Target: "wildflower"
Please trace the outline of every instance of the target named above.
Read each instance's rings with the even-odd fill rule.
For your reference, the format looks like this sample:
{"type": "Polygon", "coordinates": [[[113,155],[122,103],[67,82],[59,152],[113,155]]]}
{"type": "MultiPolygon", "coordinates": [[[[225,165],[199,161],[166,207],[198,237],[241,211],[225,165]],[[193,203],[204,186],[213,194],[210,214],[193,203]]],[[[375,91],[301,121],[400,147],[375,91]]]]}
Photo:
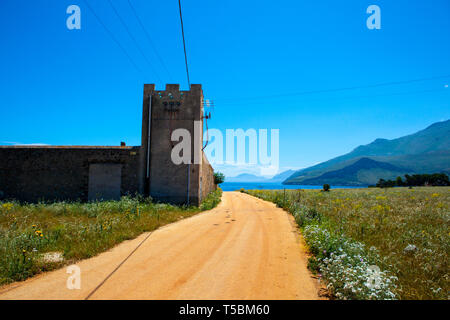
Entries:
{"type": "Polygon", "coordinates": [[[380,214],[385,212],[385,211],[390,209],[391,208],[387,206],[385,207],[381,205],[376,205],[378,206],[374,206],[373,208],[376,212],[377,210],[379,214],[380,212],[380,214]]]}
{"type": "Polygon", "coordinates": [[[417,247],[416,246],[412,244],[408,244],[404,249],[403,251],[406,253],[412,253],[416,251],[417,249],[417,247]]]}
{"type": "Polygon", "coordinates": [[[3,206],[1,207],[7,211],[11,210],[13,206],[13,204],[11,203],[5,203],[2,205],[3,206]]]}

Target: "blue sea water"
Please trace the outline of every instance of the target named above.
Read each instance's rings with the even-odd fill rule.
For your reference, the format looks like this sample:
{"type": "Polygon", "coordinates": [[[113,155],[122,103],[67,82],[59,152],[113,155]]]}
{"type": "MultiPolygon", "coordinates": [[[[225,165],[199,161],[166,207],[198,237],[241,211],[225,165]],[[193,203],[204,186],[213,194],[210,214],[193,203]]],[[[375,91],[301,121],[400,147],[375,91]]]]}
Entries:
{"type": "MultiPolygon", "coordinates": [[[[268,190],[291,189],[322,189],[324,186],[300,185],[284,185],[280,183],[258,182],[226,182],[219,184],[220,188],[224,191],[234,191],[239,190],[243,188],[247,190],[268,190]]],[[[339,186],[331,186],[331,189],[344,188],[360,188],[362,187],[339,186]]]]}

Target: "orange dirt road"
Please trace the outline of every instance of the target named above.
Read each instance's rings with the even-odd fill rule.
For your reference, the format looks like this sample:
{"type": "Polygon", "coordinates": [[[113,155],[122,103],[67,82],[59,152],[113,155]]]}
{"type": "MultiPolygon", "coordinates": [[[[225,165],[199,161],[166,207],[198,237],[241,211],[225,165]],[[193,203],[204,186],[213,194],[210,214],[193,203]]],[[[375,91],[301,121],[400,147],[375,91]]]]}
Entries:
{"type": "Polygon", "coordinates": [[[239,192],[225,192],[218,207],[214,209],[163,227],[151,233],[146,233],[133,240],[127,241],[93,258],[81,261],[77,265],[81,270],[81,288],[68,290],[66,284],[69,275],[65,268],[42,274],[23,282],[19,282],[0,288],[0,299],[264,299],[319,299],[318,293],[319,287],[317,281],[311,277],[306,265],[306,254],[292,217],[273,204],[239,192]]]}

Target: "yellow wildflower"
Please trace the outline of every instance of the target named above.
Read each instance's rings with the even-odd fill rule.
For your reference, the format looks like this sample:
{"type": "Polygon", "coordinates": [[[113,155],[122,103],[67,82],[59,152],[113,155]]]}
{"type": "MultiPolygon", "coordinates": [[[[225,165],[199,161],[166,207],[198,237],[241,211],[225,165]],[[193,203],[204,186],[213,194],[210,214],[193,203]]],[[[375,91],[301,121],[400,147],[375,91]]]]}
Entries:
{"type": "Polygon", "coordinates": [[[6,210],[7,211],[11,210],[13,208],[13,204],[11,203],[4,203],[2,206],[2,208],[6,210]]]}

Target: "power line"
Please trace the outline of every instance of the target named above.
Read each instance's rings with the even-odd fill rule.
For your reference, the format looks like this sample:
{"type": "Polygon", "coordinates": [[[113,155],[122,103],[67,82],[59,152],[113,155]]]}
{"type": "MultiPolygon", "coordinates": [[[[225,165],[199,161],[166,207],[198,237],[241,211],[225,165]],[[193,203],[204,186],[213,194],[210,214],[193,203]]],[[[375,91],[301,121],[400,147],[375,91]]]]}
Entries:
{"type": "Polygon", "coordinates": [[[181,27],[183,42],[184,52],[186,69],[188,85],[190,90],[190,81],[189,76],[188,63],[186,51],[185,38],[184,33],[184,29],[182,15],[181,0],[178,0],[179,6],[180,19],[181,23],[181,27]]]}
{"type": "Polygon", "coordinates": [[[87,0],[84,0],[84,1],[89,9],[91,11],[98,21],[113,40],[122,50],[127,57],[133,65],[138,72],[142,73],[142,71],[136,64],[128,53],[125,49],[120,43],[114,36],[114,35],[106,26],[102,21],[100,18],[89,4],[87,0]]]}
{"type": "Polygon", "coordinates": [[[129,5],[131,8],[133,13],[144,32],[148,41],[155,53],[161,64],[169,76],[170,79],[172,79],[172,77],[162,58],[159,54],[158,51],[144,25],[138,15],[136,10],[132,4],[130,0],[127,0],[129,5]]]}
{"type": "Polygon", "coordinates": [[[108,0],[109,3],[116,15],[119,19],[122,25],[123,25],[127,32],[130,37],[148,64],[159,81],[162,82],[160,77],[159,76],[153,68],[152,64],[150,62],[142,49],[137,42],[137,41],[133,35],[132,34],[125,22],[119,14],[118,12],[112,3],[111,0],[108,0]]]}
{"type": "MultiPolygon", "coordinates": [[[[444,75],[440,76],[426,78],[422,78],[410,80],[402,81],[389,82],[367,85],[362,86],[346,87],[338,88],[334,89],[318,90],[298,92],[284,93],[274,95],[270,95],[257,97],[231,98],[226,98],[221,101],[240,100],[252,100],[265,99],[285,97],[292,96],[298,96],[312,94],[325,93],[354,90],[372,88],[405,84],[441,79],[450,77],[450,75],[444,75]]],[[[215,100],[219,101],[218,99],[215,100]]]]}
{"type": "MultiPolygon", "coordinates": [[[[370,98],[385,97],[403,95],[410,95],[426,93],[439,92],[443,92],[447,90],[445,89],[440,88],[442,89],[434,89],[418,91],[401,92],[386,94],[371,95],[357,96],[349,96],[345,97],[329,98],[333,101],[340,100],[350,100],[355,99],[370,98]]],[[[230,102],[225,104],[220,104],[221,107],[234,106],[232,105],[243,104],[248,105],[257,104],[261,104],[261,102],[255,102],[257,101],[249,102],[244,102],[237,100],[237,102],[233,103],[230,102]]],[[[313,102],[325,100],[327,99],[315,99],[313,100],[308,100],[308,102],[314,101],[313,102]]]]}

